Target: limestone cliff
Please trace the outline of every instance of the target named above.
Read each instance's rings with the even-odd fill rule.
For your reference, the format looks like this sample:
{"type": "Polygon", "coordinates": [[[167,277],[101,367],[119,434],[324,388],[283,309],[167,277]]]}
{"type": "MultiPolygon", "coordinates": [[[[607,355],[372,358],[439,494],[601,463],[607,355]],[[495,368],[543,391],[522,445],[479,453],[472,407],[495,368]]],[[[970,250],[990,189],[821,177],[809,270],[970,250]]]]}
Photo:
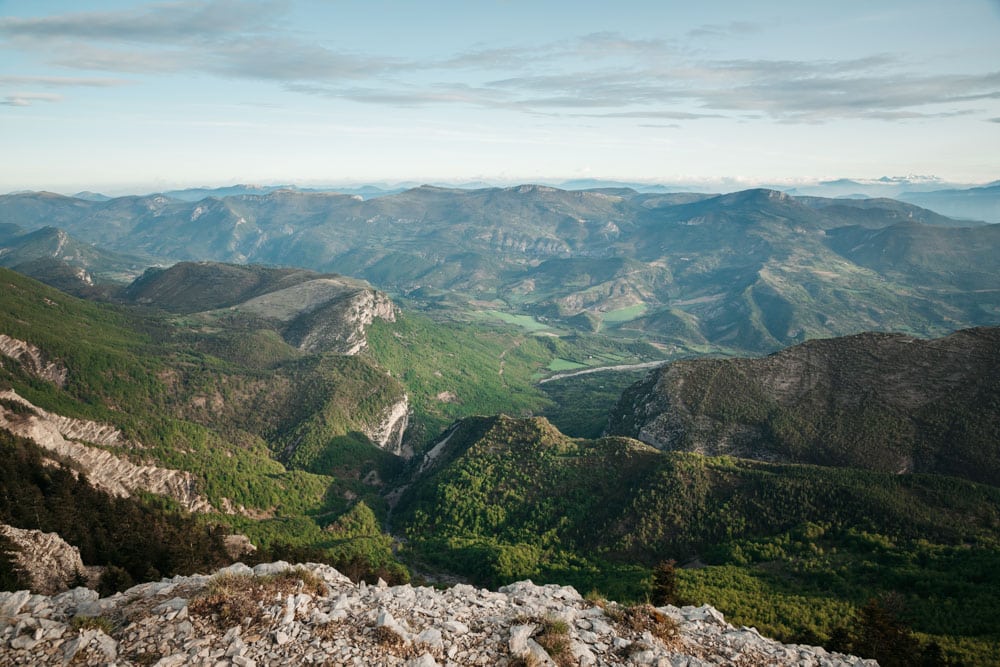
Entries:
{"type": "Polygon", "coordinates": [[[308,353],[327,351],[348,355],[355,355],[368,347],[364,331],[376,318],[391,321],[395,320],[396,309],[388,296],[356,280],[337,277],[325,277],[311,280],[261,295],[229,308],[229,312],[250,314],[280,323],[280,332],[289,343],[308,353]]]}
{"type": "Polygon", "coordinates": [[[408,397],[404,394],[400,400],[393,404],[386,406],[377,422],[366,426],[363,432],[375,444],[389,452],[407,459],[411,459],[414,453],[411,446],[403,444],[403,437],[409,421],[410,409],[408,397]]]}

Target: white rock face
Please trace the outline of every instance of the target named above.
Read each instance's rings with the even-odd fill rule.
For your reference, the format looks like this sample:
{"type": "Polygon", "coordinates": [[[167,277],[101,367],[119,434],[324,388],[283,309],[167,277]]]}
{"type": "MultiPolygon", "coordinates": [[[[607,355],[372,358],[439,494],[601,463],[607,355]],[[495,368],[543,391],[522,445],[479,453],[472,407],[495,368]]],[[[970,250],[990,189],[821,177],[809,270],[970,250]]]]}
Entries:
{"type": "Polygon", "coordinates": [[[395,322],[396,310],[388,296],[358,281],[344,278],[319,278],[256,297],[226,310],[245,312],[286,323],[286,330],[282,333],[289,342],[307,353],[326,351],[347,355],[355,355],[367,348],[366,329],[376,318],[395,322]]]}
{"type": "Polygon", "coordinates": [[[408,398],[405,394],[402,398],[394,404],[387,407],[383,412],[379,421],[364,430],[365,435],[381,448],[406,459],[411,459],[414,453],[411,447],[403,445],[403,437],[408,424],[410,409],[408,398]]]}
{"type": "Polygon", "coordinates": [[[55,415],[35,406],[11,390],[0,392],[0,398],[19,403],[29,409],[33,414],[19,414],[0,405],[0,426],[14,434],[31,440],[44,449],[59,456],[73,460],[82,467],[93,485],[114,495],[125,497],[135,491],[142,490],[174,498],[191,511],[202,512],[213,511],[210,503],[196,492],[195,478],[188,472],[136,464],[116,456],[110,452],[78,442],[76,438],[113,446],[126,443],[121,433],[110,426],[84,420],[77,420],[55,415]]]}
{"type": "Polygon", "coordinates": [[[298,347],[305,352],[334,351],[346,355],[356,355],[367,348],[366,329],[376,318],[391,322],[395,320],[395,307],[386,295],[371,289],[363,289],[355,292],[343,300],[327,304],[325,320],[310,330],[299,342],[298,347]]]}
{"type": "MultiPolygon", "coordinates": [[[[139,585],[115,597],[97,600],[94,592],[79,588],[54,597],[0,592],[0,652],[7,664],[104,664],[209,665],[224,664],[253,666],[307,664],[426,667],[507,666],[521,659],[537,665],[554,664],[539,633],[547,620],[562,620],[569,649],[581,665],[654,665],[666,667],[724,665],[824,666],[877,665],[874,661],[828,652],[821,648],[782,644],[760,636],[753,628],[734,628],[713,607],[662,607],[658,611],[676,620],[680,632],[666,643],[648,632],[639,633],[620,624],[571,588],[520,582],[493,592],[462,584],[443,591],[424,587],[356,585],[328,565],[300,565],[326,582],[326,593],[290,592],[251,599],[258,616],[223,623],[197,602],[212,577],[198,575],[139,585]],[[68,624],[75,614],[121,620],[110,637],[98,629],[72,630],[68,624]]],[[[238,563],[219,572],[231,577],[268,576],[291,568],[286,562],[248,567],[238,563]]]]}
{"type": "Polygon", "coordinates": [[[65,591],[78,575],[85,576],[89,573],[81,559],[78,548],[67,543],[57,533],[47,533],[37,530],[28,530],[0,524],[0,534],[7,538],[15,547],[14,555],[15,567],[27,577],[31,590],[50,595],[65,591]]]}
{"type": "Polygon", "coordinates": [[[66,381],[67,369],[60,363],[53,361],[47,361],[39,348],[29,343],[11,337],[5,334],[0,334],[0,354],[15,360],[29,373],[45,380],[51,381],[59,386],[64,386],[66,381]]]}

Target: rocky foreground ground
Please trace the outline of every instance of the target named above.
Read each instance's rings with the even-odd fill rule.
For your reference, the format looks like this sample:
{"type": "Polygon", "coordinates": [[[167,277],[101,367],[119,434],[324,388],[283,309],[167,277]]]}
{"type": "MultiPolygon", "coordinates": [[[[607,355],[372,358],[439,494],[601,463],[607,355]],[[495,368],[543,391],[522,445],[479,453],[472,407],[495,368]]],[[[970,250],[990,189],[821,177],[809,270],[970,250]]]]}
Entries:
{"type": "Polygon", "coordinates": [[[0,593],[0,665],[223,665],[254,666],[296,664],[429,667],[436,665],[540,666],[545,665],[659,665],[675,667],[709,665],[876,665],[874,661],[828,652],[821,648],[782,644],[759,635],[756,629],[729,625],[713,607],[631,606],[582,598],[573,588],[518,582],[494,592],[461,584],[442,591],[425,587],[356,584],[329,566],[313,564],[294,566],[281,562],[250,567],[237,563],[210,576],[195,575],[142,584],[107,599],[83,587],[52,596],[34,595],[28,592],[0,593]]]}

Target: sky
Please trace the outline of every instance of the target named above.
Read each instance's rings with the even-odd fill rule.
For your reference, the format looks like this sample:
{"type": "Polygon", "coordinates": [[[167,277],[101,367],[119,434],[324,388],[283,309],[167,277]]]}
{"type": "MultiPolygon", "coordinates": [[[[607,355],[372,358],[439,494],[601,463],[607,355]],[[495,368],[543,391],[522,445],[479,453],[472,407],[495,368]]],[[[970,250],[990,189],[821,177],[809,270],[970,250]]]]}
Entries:
{"type": "Polygon", "coordinates": [[[1000,180],[1000,0],[838,2],[748,1],[434,0],[173,0],[161,2],[68,0],[0,0],[0,193],[28,189],[67,192],[91,190],[114,194],[242,183],[320,185],[409,182],[516,183],[590,178],[653,183],[727,182],[750,185],[911,176],[972,184],[1000,180]]]}

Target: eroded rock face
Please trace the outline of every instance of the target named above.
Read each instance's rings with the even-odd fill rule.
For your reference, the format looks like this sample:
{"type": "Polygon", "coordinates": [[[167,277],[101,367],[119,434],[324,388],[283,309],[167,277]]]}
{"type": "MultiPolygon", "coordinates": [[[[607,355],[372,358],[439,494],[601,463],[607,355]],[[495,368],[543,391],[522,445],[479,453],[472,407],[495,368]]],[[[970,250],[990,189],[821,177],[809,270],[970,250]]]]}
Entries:
{"type": "Polygon", "coordinates": [[[31,440],[47,451],[75,462],[80,465],[93,485],[116,496],[125,497],[136,491],[141,490],[171,497],[191,511],[200,512],[212,511],[211,503],[197,493],[196,481],[192,473],[146,465],[137,465],[108,451],[79,442],[76,438],[111,446],[127,444],[122,434],[111,426],[83,420],[71,419],[50,413],[30,403],[12,390],[0,392],[0,397],[23,406],[23,412],[16,412],[0,404],[0,426],[14,434],[31,440]]]}
{"type": "MultiPolygon", "coordinates": [[[[54,597],[0,592],[0,652],[13,664],[103,664],[212,665],[220,663],[255,666],[284,664],[395,665],[414,667],[486,665],[554,664],[546,647],[543,623],[560,620],[560,639],[579,665],[652,665],[697,667],[722,664],[801,665],[876,665],[874,661],[828,652],[821,648],[784,644],[762,637],[754,628],[733,628],[714,607],[662,607],[655,612],[676,622],[677,633],[667,639],[627,627],[568,587],[520,582],[493,592],[460,584],[444,591],[423,587],[355,584],[329,566],[309,564],[297,567],[325,583],[325,591],[294,584],[279,594],[230,593],[231,599],[250,603],[244,621],[224,621],[203,598],[212,576],[198,575],[142,584],[112,598],[100,599],[88,589],[76,589],[54,597]],[[75,616],[107,618],[111,637],[99,629],[72,630],[67,623],[75,616]]],[[[291,567],[281,562],[251,568],[238,563],[215,574],[230,580],[279,574],[291,567]]]]}
{"type": "Polygon", "coordinates": [[[78,548],[67,543],[57,533],[47,533],[37,530],[28,530],[0,524],[0,534],[7,538],[15,547],[13,554],[15,566],[27,579],[32,591],[48,595],[53,595],[66,590],[79,577],[87,578],[88,570],[83,564],[78,548]]]}
{"type": "Polygon", "coordinates": [[[47,360],[39,348],[31,344],[4,334],[0,334],[0,354],[15,360],[29,373],[42,379],[50,381],[61,387],[66,385],[67,369],[60,362],[47,360]]]}
{"type": "Polygon", "coordinates": [[[364,434],[375,444],[389,452],[407,459],[411,459],[414,453],[411,446],[403,444],[403,437],[408,424],[410,409],[408,398],[405,394],[401,399],[384,410],[379,421],[364,430],[364,434]]]}

